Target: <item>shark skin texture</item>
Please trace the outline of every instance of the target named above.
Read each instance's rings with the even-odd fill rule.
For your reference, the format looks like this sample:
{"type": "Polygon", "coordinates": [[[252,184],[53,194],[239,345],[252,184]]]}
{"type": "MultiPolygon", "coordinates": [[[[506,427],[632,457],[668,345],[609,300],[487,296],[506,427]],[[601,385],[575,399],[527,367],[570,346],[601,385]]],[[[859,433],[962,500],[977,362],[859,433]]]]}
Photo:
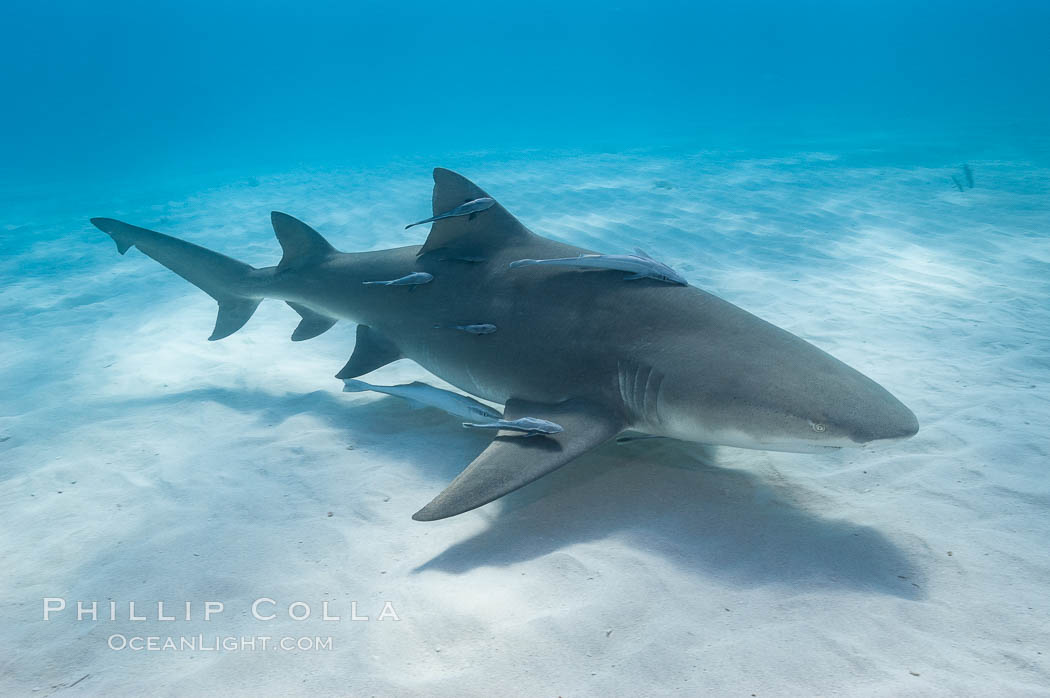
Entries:
{"type": "Polygon", "coordinates": [[[354,379],[404,357],[467,393],[504,406],[503,420],[544,420],[562,428],[553,434],[498,430],[491,444],[413,518],[424,522],[446,518],[484,505],[556,469],[625,431],[705,443],[757,449],[810,452],[906,439],[919,431],[916,416],[882,386],[806,341],[696,287],[630,275],[621,269],[532,264],[511,268],[514,261],[570,259],[597,253],[536,235],[474,183],[451,170],[434,169],[433,223],[425,244],[363,253],[340,252],[306,223],[278,211],[270,217],[284,255],[276,267],[255,268],[183,240],[107,218],[92,218],[92,223],[112,237],[122,255],[133,246],[207,292],[220,306],[211,341],[227,337],[244,325],[264,298],[284,300],[303,318],[291,338],[296,341],[316,337],[341,320],[358,323],[356,346],[337,378],[354,379]],[[380,285],[367,282],[407,278],[427,283],[380,285]],[[486,326],[484,334],[446,329],[486,326]]]}

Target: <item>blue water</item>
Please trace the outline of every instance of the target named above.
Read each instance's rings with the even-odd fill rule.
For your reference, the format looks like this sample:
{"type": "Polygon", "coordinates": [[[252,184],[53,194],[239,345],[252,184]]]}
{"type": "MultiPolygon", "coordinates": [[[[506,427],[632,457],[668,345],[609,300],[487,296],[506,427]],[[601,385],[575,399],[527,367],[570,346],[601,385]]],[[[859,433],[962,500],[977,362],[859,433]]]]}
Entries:
{"type": "Polygon", "coordinates": [[[0,113],[0,173],[18,183],[232,171],[279,171],[302,164],[360,166],[404,158],[430,159],[463,153],[561,149],[619,151],[636,148],[785,145],[800,141],[866,138],[875,146],[934,139],[962,153],[1043,142],[1050,105],[1050,50],[1045,40],[1050,8],[1043,2],[747,2],[723,4],[686,2],[537,3],[506,7],[492,3],[219,3],[205,2],[79,2],[15,2],[4,5],[5,40],[0,47],[0,89],[8,104],[0,113]]]}
{"type": "MultiPolygon", "coordinates": [[[[1050,682],[1050,480],[1050,301],[1050,4],[1043,2],[837,2],[409,3],[13,2],[0,10],[0,479],[0,695],[390,695],[419,696],[560,695],[1045,695],[1050,682]],[[893,447],[800,455],[654,441],[604,446],[537,482],[475,511],[427,525],[409,519],[489,443],[447,414],[368,393],[344,394],[333,376],[354,349],[355,326],[344,321],[308,343],[287,341],[299,318],[282,303],[265,302],[241,331],[208,343],[216,303],[136,250],[124,256],[87,219],[107,215],[191,240],[260,267],[281,258],[268,215],[274,208],[299,216],[347,252],[422,243],[428,227],[403,228],[431,214],[431,168],[452,167],[475,181],[536,233],[605,253],[644,249],[698,285],[808,340],[884,384],[919,416],[919,435],[893,447]],[[197,635],[333,637],[332,651],[138,652],[109,647],[111,636],[197,635]],[[122,603],[114,622],[76,619],[76,600],[122,603]],[[400,622],[349,622],[351,601],[372,618],[390,600],[400,622]],[[193,620],[160,621],[156,602],[195,605],[193,620]],[[277,619],[260,622],[247,609],[259,597],[276,599],[277,619]],[[40,602],[61,596],[71,608],[44,622],[40,602]],[[315,615],[301,623],[285,613],[290,602],[310,603],[315,615]],[[199,617],[206,600],[227,605],[213,622],[199,617]],[[320,604],[330,600],[342,623],[321,621],[320,604]],[[129,600],[150,617],[130,620],[129,600]]],[[[443,382],[407,360],[366,375],[371,383],[443,382]]]]}

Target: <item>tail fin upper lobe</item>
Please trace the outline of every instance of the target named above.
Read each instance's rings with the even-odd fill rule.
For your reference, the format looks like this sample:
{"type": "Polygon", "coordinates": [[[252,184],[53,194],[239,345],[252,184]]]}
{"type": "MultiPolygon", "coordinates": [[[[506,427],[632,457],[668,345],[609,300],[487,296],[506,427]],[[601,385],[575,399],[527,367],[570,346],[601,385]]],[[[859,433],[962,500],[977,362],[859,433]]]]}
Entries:
{"type": "Polygon", "coordinates": [[[252,275],[258,271],[252,266],[194,244],[160,233],[107,218],[92,218],[91,223],[111,236],[116,243],[119,252],[123,254],[133,246],[207,293],[218,302],[219,308],[215,327],[209,341],[225,338],[240,329],[254,313],[262,299],[261,295],[252,290],[252,275]]]}

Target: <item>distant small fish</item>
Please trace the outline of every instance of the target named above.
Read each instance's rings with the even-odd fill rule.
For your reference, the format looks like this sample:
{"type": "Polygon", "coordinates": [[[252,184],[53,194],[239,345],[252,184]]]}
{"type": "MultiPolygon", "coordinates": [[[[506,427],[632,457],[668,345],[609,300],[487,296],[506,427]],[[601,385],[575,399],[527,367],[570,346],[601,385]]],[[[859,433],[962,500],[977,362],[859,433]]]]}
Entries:
{"type": "Polygon", "coordinates": [[[973,172],[968,164],[963,164],[963,171],[967,187],[972,189],[974,185],[973,172]]]}
{"type": "Polygon", "coordinates": [[[468,428],[497,429],[523,432],[527,437],[541,434],[554,434],[563,432],[564,428],[553,422],[536,418],[526,417],[513,420],[498,419],[489,423],[474,423],[464,422],[463,427],[468,428]]]}
{"type": "Polygon", "coordinates": [[[405,229],[428,222],[432,222],[448,218],[468,215],[472,216],[477,213],[486,210],[491,207],[496,203],[494,199],[487,197],[482,197],[462,204],[448,211],[414,223],[405,226],[405,229]]]}
{"type": "Polygon", "coordinates": [[[955,175],[951,175],[951,179],[952,181],[960,192],[964,191],[963,185],[955,175]]]}
{"type": "Polygon", "coordinates": [[[425,284],[431,282],[434,278],[432,274],[425,272],[415,272],[394,280],[378,281],[366,281],[361,283],[365,285],[404,286],[411,286],[425,284]]]}
{"type": "Polygon", "coordinates": [[[435,324],[434,329],[450,328],[466,332],[477,335],[491,334],[497,331],[497,327],[493,324],[486,323],[457,325],[447,325],[435,324]]]}
{"type": "Polygon", "coordinates": [[[355,379],[345,379],[343,392],[356,392],[373,391],[398,397],[423,406],[432,407],[462,418],[496,420],[500,419],[501,415],[497,410],[465,395],[442,389],[418,381],[408,384],[388,386],[375,385],[355,379]]]}
{"type": "Polygon", "coordinates": [[[636,255],[617,255],[587,254],[570,258],[542,259],[522,259],[510,263],[510,268],[538,265],[549,266],[562,266],[618,270],[633,273],[624,280],[648,278],[673,284],[688,285],[687,281],[670,267],[651,258],[643,251],[636,249],[636,255]]]}

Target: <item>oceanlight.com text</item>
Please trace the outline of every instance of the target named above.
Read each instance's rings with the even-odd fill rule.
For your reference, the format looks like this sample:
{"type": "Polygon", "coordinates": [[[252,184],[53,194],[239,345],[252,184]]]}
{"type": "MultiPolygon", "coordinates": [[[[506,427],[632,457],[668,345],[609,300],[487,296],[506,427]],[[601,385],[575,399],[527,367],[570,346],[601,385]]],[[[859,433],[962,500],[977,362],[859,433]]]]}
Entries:
{"type": "Polygon", "coordinates": [[[249,636],[188,635],[184,636],[145,636],[114,634],[108,637],[107,644],[110,649],[116,651],[148,652],[171,651],[226,652],[278,651],[291,652],[328,651],[333,650],[333,641],[331,636],[301,636],[297,637],[249,636]]]}

